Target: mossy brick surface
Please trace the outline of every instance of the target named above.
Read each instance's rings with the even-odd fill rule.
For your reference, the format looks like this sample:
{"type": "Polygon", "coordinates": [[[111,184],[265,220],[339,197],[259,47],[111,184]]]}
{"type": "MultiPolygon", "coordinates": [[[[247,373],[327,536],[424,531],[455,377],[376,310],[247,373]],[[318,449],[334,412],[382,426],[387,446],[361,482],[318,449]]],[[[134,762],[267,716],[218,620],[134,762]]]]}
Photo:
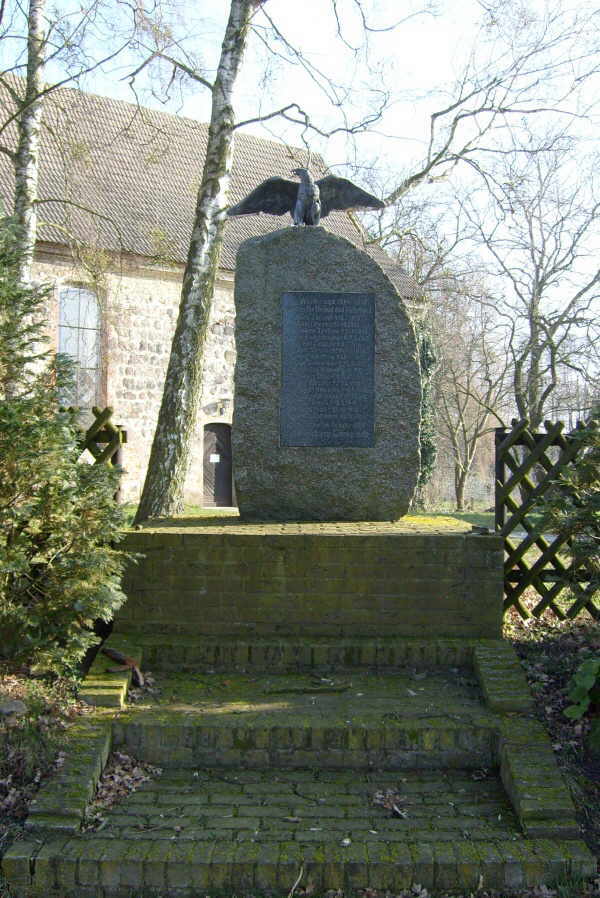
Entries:
{"type": "Polygon", "coordinates": [[[88,895],[98,898],[120,898],[134,894],[140,898],[165,894],[194,898],[199,890],[248,894],[255,887],[276,894],[289,887],[303,868],[303,882],[311,882],[320,891],[329,888],[343,888],[349,896],[363,889],[387,889],[398,892],[418,882],[428,890],[490,888],[507,889],[529,887],[562,878],[592,875],[595,870],[595,859],[582,843],[533,840],[484,842],[376,843],[363,841],[301,844],[297,842],[186,844],[175,841],[157,841],[142,838],[130,843],[101,839],[104,848],[85,861],[80,857],[77,844],[43,845],[33,863],[33,885],[14,883],[15,898],[41,894],[71,898],[88,895]],[[93,883],[85,871],[95,865],[98,871],[93,883]]]}
{"type": "Polygon", "coordinates": [[[124,706],[127,689],[127,684],[124,683],[113,686],[109,686],[105,684],[96,684],[92,682],[85,682],[80,692],[80,699],[90,705],[94,706],[116,708],[121,708],[124,706]]]}
{"type": "Polygon", "coordinates": [[[374,675],[360,670],[336,676],[212,674],[180,675],[166,674],[156,677],[161,695],[151,703],[137,705],[120,714],[114,725],[114,745],[150,762],[173,767],[224,766],[344,767],[386,766],[425,767],[490,766],[495,755],[495,719],[484,706],[475,680],[462,670],[455,670],[374,675]]]}
{"type": "Polygon", "coordinates": [[[531,710],[534,703],[523,671],[515,651],[510,644],[499,641],[494,643],[476,645],[473,652],[473,665],[487,703],[492,710],[503,712],[522,712],[531,710]]]}
{"type": "Polygon", "coordinates": [[[0,858],[0,869],[3,875],[13,888],[28,888],[32,882],[34,860],[41,846],[41,842],[30,838],[14,842],[9,848],[8,847],[0,858]]]}
{"type": "Polygon", "coordinates": [[[166,773],[154,782],[145,784],[130,799],[104,813],[103,835],[113,835],[120,841],[133,841],[147,830],[164,840],[193,838],[198,829],[209,829],[220,841],[233,842],[253,840],[257,843],[281,841],[304,843],[339,841],[345,838],[383,843],[420,839],[422,835],[445,833],[443,841],[461,839],[468,824],[472,838],[477,838],[479,821],[471,812],[478,805],[486,817],[494,820],[496,838],[509,838],[519,833],[518,823],[498,777],[491,774],[476,780],[465,771],[423,772],[355,772],[351,784],[343,773],[329,775],[325,780],[321,771],[314,771],[308,780],[305,771],[229,771],[224,782],[222,770],[203,771],[202,778],[195,777],[193,772],[166,773]],[[396,818],[376,801],[377,793],[386,790],[397,791],[405,819],[396,818]]]}
{"type": "MultiPolygon", "coordinates": [[[[85,722],[53,790],[40,792],[30,820],[37,818],[40,841],[5,853],[6,874],[17,898],[40,894],[65,898],[149,898],[167,894],[183,898],[212,893],[287,893],[301,868],[316,890],[342,889],[349,895],[366,888],[402,892],[418,881],[428,889],[522,888],[595,872],[595,860],[580,840],[568,794],[560,778],[546,732],[532,716],[528,692],[514,652],[498,640],[477,603],[497,574],[502,548],[495,538],[374,525],[287,525],[279,529],[235,524],[229,527],[167,528],[133,534],[150,563],[145,572],[153,588],[167,586],[163,624],[150,601],[147,626],[121,620],[109,643],[154,672],[159,692],[126,709],[96,708],[85,722]],[[107,811],[100,833],[59,833],[59,818],[75,826],[109,752],[110,728],[115,746],[164,766],[165,772],[107,811]],[[408,630],[395,632],[393,622],[406,595],[415,605],[416,587],[428,630],[408,618],[408,630]],[[236,597],[224,616],[219,589],[224,575],[236,597]],[[402,813],[397,817],[374,796],[393,795],[402,813]],[[277,618],[299,605],[283,633],[277,618]],[[443,623],[450,611],[456,634],[443,623]],[[205,615],[201,630],[194,615],[205,615]]],[[[85,688],[110,691],[129,676],[109,673],[110,659],[98,656],[85,688]]]]}
{"type": "MultiPolygon", "coordinates": [[[[79,697],[87,703],[93,706],[119,709],[123,707],[131,681],[131,673],[130,669],[118,670],[120,665],[99,650],[96,655],[80,688],[79,697]]],[[[102,647],[110,647],[125,656],[135,659],[140,667],[142,663],[142,653],[139,647],[131,642],[127,637],[121,634],[113,634],[102,647]]]]}
{"type": "Polygon", "coordinates": [[[35,856],[32,866],[32,884],[39,890],[51,891],[60,885],[57,880],[58,862],[69,840],[69,837],[57,837],[53,835],[50,839],[42,841],[35,856]]]}
{"type": "Polygon", "coordinates": [[[208,671],[274,673],[314,672],[327,673],[362,669],[374,672],[392,671],[403,667],[420,670],[454,667],[472,667],[474,648],[485,644],[491,647],[504,644],[499,640],[390,638],[370,638],[360,637],[337,639],[313,637],[308,641],[293,637],[239,639],[225,636],[216,638],[157,633],[136,636],[146,667],[154,672],[185,671],[204,674],[208,671]]]}
{"type": "Polygon", "coordinates": [[[93,796],[99,779],[108,757],[112,739],[111,721],[107,719],[81,718],[67,732],[64,749],[65,755],[63,764],[59,772],[42,786],[29,808],[29,814],[25,822],[25,830],[32,832],[42,831],[73,832],[79,830],[87,805],[93,796]]]}
{"type": "MultiPolygon", "coordinates": [[[[141,896],[160,893],[160,889],[191,897],[196,889],[250,889],[253,884],[289,889],[289,871],[301,857],[314,882],[333,888],[402,888],[416,880],[432,888],[474,888],[480,879],[491,888],[516,887],[592,871],[594,860],[577,838],[547,736],[539,723],[521,713],[493,713],[468,669],[398,671],[393,675],[369,674],[361,668],[322,675],[274,675],[206,674],[158,677],[163,693],[153,707],[141,705],[120,713],[114,723],[115,737],[127,729],[138,752],[147,744],[166,752],[169,765],[188,761],[196,743],[230,765],[227,769],[172,769],[108,812],[101,834],[79,834],[71,840],[45,843],[36,868],[35,858],[14,857],[12,879],[23,882],[33,868],[35,889],[62,888],[61,897],[85,894],[119,898],[132,888],[141,896]],[[372,800],[376,792],[397,791],[404,816],[397,818],[372,800]],[[484,735],[491,773],[473,769],[478,733],[484,735]],[[472,754],[461,769],[451,769],[443,752],[455,745],[472,754]],[[368,749],[391,758],[392,769],[361,767],[368,749]],[[321,760],[311,769],[285,770],[283,766],[311,753],[321,760]],[[436,757],[437,769],[415,769],[418,755],[436,757]],[[276,763],[250,770],[248,763],[267,758],[276,763]],[[332,757],[345,769],[327,770],[332,757]],[[231,766],[242,755],[246,768],[231,766]]],[[[97,748],[86,746],[62,778],[62,807],[87,788],[76,783],[97,756],[97,748]]],[[[97,712],[86,723],[97,736],[113,712],[97,712]]],[[[40,812],[53,806],[40,796],[40,812]]]]}
{"type": "Polygon", "coordinates": [[[458,532],[421,532],[392,525],[378,527],[318,525],[239,525],[235,527],[157,528],[129,532],[125,542],[130,551],[143,552],[144,558],[129,569],[124,582],[128,600],[117,616],[117,631],[145,633],[195,634],[208,636],[291,635],[300,631],[311,636],[499,637],[501,629],[502,589],[501,540],[495,536],[475,536],[458,532]]]}
{"type": "Polygon", "coordinates": [[[557,835],[577,837],[578,829],[575,819],[575,809],[569,792],[559,772],[549,745],[536,745],[532,747],[523,744],[502,742],[499,749],[501,777],[525,831],[538,835],[557,835]]]}

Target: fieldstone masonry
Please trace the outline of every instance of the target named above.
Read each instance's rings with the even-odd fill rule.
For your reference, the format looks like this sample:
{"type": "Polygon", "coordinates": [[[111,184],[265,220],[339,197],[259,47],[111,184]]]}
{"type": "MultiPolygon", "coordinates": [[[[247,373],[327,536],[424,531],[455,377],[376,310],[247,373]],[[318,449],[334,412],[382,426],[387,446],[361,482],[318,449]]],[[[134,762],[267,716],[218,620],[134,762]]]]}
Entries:
{"type": "Polygon", "coordinates": [[[245,241],[238,252],[235,295],[237,353],[233,439],[234,472],[240,515],[244,520],[350,520],[391,521],[407,513],[419,472],[420,375],[414,331],[398,292],[377,264],[349,242],[319,227],[286,229],[245,241]]]}
{"type": "MultiPolygon", "coordinates": [[[[55,285],[48,304],[48,335],[51,347],[56,350],[58,337],[58,302],[62,286],[83,284],[98,296],[102,313],[102,365],[101,404],[114,406],[116,421],[126,427],[128,438],[123,460],[125,471],[122,486],[123,502],[137,502],[143,484],[160,404],[181,291],[182,266],[126,257],[117,265],[108,265],[97,283],[92,283],[87,273],[64,253],[44,251],[37,254],[34,275],[41,282],[55,285]]],[[[191,450],[191,462],[185,490],[186,503],[203,504],[203,426],[210,422],[231,423],[233,403],[233,368],[235,360],[233,286],[233,275],[221,271],[216,284],[207,337],[202,395],[197,429],[191,450]]]]}

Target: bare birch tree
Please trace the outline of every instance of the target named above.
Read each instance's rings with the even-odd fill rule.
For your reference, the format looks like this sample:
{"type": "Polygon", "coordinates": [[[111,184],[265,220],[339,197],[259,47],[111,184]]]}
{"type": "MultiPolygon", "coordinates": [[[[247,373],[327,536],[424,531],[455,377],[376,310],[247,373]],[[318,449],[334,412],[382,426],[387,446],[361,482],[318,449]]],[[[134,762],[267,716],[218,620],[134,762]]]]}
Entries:
{"type": "Polygon", "coordinates": [[[206,154],[198,196],[192,234],[184,276],[178,318],[174,334],[161,405],[142,496],[135,518],[136,523],[153,516],[173,514],[182,509],[183,485],[188,468],[190,444],[196,421],[198,401],[201,390],[203,354],[225,220],[235,125],[232,94],[244,55],[251,16],[261,0],[232,0],[214,84],[203,81],[213,95],[206,154]]]}
{"type": "Polygon", "coordinates": [[[14,157],[15,181],[14,213],[17,230],[17,240],[20,247],[19,258],[19,279],[24,283],[29,283],[37,230],[37,209],[36,205],[39,164],[39,151],[42,110],[43,73],[46,52],[44,14],[46,0],[30,0],[27,41],[27,65],[24,97],[20,115],[17,120],[18,136],[17,148],[14,157]]]}
{"type": "Polygon", "coordinates": [[[0,152],[9,158],[14,168],[14,202],[13,213],[16,225],[16,248],[20,280],[25,284],[30,280],[38,223],[38,183],[40,140],[43,123],[44,101],[49,94],[61,87],[78,83],[80,79],[111,61],[127,47],[133,32],[131,27],[119,38],[113,27],[105,22],[99,14],[101,0],[92,0],[75,11],[63,14],[48,8],[46,0],[30,0],[26,9],[18,3],[3,5],[0,20],[0,38],[15,48],[12,62],[0,73],[3,107],[0,123],[0,152]],[[63,73],[52,79],[47,78],[47,65],[52,62],[63,73]],[[92,52],[99,46],[103,47],[104,53],[92,52]]]}
{"type": "MultiPolygon", "coordinates": [[[[304,135],[310,131],[325,137],[342,130],[346,133],[360,132],[381,115],[381,107],[370,111],[366,117],[354,123],[344,122],[327,130],[316,125],[300,103],[292,101],[281,107],[248,120],[235,122],[232,101],[233,90],[243,58],[251,19],[264,0],[231,0],[229,19],[225,33],[215,80],[212,84],[194,68],[190,60],[165,53],[160,47],[149,48],[147,60],[139,66],[133,76],[156,60],[171,65],[174,72],[182,72],[212,92],[212,106],[207,149],[197,201],[195,221],[183,282],[178,319],[173,339],[162,399],[143,490],[135,518],[135,524],[152,517],[172,515],[182,510],[184,482],[189,463],[190,445],[195,427],[202,386],[203,355],[226,214],[231,160],[235,130],[256,121],[269,121],[277,118],[299,127],[304,135]]],[[[258,32],[268,48],[268,36],[284,49],[286,57],[296,61],[320,87],[333,105],[339,100],[336,88],[285,36],[270,16],[265,12],[266,26],[258,32]]],[[[385,95],[379,101],[385,103],[385,95]]]]}
{"type": "MultiPolygon", "coordinates": [[[[183,507],[183,490],[202,379],[202,356],[226,205],[229,155],[234,128],[257,121],[282,120],[300,128],[304,137],[310,130],[325,137],[334,132],[316,126],[301,104],[294,100],[272,110],[236,124],[226,102],[221,108],[214,103],[217,87],[220,91],[232,72],[237,73],[244,48],[248,20],[243,17],[262,4],[231,2],[229,28],[242,15],[244,39],[237,42],[233,55],[226,35],[214,84],[208,81],[189,58],[175,56],[159,46],[148,47],[148,59],[132,74],[157,61],[173,66],[173,73],[184,73],[213,93],[210,134],[219,135],[220,157],[207,158],[198,199],[198,216],[184,280],[180,309],[151,456],[136,521],[177,513],[183,507]],[[218,115],[231,115],[219,122],[218,115]]],[[[551,96],[553,109],[559,109],[565,94],[549,86],[557,71],[548,60],[553,53],[561,55],[560,74],[574,64],[573,35],[564,33],[565,19],[557,11],[531,27],[528,41],[504,40],[502,53],[492,68],[480,65],[474,53],[448,102],[431,116],[428,144],[425,156],[389,193],[388,200],[393,203],[420,184],[445,176],[461,161],[481,169],[481,159],[497,141],[497,133],[506,128],[508,119],[548,112],[547,96],[551,96]]],[[[341,113],[352,95],[329,80],[300,49],[291,44],[265,8],[263,25],[252,25],[268,51],[272,50],[280,60],[298,65],[341,113]]],[[[388,98],[382,89],[380,105],[355,128],[362,131],[380,118],[388,98]]],[[[578,55],[582,77],[588,77],[593,67],[591,51],[581,50],[578,55]]],[[[338,18],[338,38],[348,44],[338,18]]],[[[355,0],[354,7],[364,14],[363,4],[355,0]]],[[[337,130],[356,130],[345,122],[337,130]]],[[[337,18],[341,4],[332,3],[337,18]]]]}

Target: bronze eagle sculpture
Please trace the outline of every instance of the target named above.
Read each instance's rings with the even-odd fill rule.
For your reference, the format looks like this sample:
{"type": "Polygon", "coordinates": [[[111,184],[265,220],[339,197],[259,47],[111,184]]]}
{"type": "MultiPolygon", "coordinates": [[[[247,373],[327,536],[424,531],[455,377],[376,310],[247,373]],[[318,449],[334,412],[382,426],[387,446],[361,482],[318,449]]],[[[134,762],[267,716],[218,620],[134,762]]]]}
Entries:
{"type": "Polygon", "coordinates": [[[385,205],[382,201],[364,191],[346,179],[330,175],[315,181],[307,169],[298,167],[292,172],[300,177],[300,183],[277,177],[269,178],[258,186],[246,197],[228,210],[228,216],[235,216],[262,212],[274,215],[282,215],[290,211],[295,226],[318,226],[321,218],[338,209],[364,208],[381,209],[385,205]]]}

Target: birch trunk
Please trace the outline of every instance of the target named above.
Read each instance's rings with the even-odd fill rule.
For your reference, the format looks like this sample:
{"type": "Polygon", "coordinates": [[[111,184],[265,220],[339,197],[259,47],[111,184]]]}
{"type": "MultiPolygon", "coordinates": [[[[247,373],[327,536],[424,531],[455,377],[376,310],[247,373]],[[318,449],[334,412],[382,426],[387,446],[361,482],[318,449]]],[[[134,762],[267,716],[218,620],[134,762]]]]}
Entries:
{"type": "Polygon", "coordinates": [[[197,200],[194,224],[182,288],[178,319],[172,345],[163,394],[144,487],[134,523],[138,523],[152,517],[173,515],[181,511],[183,506],[183,487],[189,463],[190,444],[194,433],[202,385],[203,356],[224,227],[233,147],[234,121],[232,93],[244,54],[250,17],[259,0],[231,0],[230,14],[224,38],[216,77],[212,90],[212,107],[205,164],[197,200]]]}
{"type": "Polygon", "coordinates": [[[18,118],[18,142],[15,157],[15,188],[14,213],[17,229],[18,272],[21,282],[26,284],[30,282],[37,228],[37,198],[39,163],[39,150],[42,110],[43,75],[45,59],[45,39],[43,18],[46,0],[30,0],[28,19],[28,56],[25,95],[22,111],[18,118]]]}

